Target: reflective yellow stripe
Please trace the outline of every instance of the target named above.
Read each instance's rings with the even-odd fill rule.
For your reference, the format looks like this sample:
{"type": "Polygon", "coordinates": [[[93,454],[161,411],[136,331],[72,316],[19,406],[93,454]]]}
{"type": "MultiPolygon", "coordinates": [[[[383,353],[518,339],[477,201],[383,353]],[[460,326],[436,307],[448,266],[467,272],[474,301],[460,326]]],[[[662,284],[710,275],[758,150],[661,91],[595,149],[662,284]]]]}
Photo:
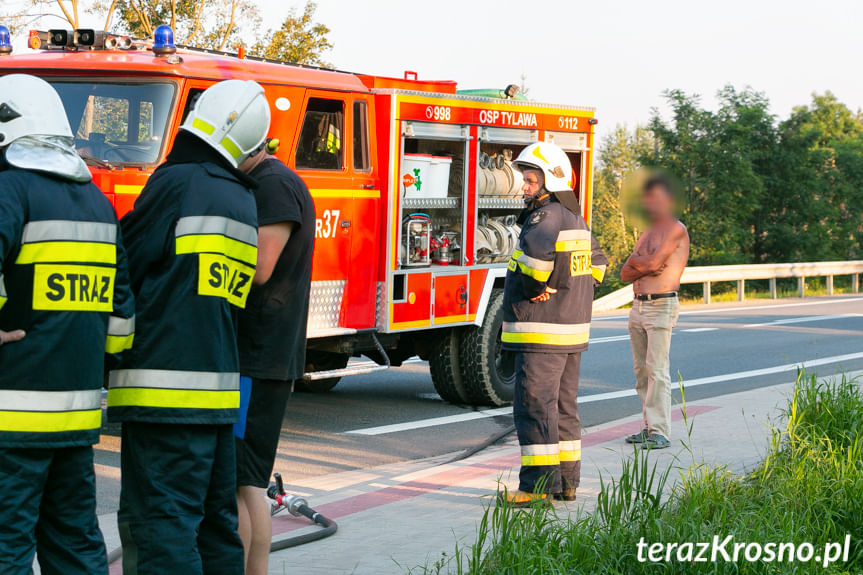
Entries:
{"type": "Polygon", "coordinates": [[[192,122],[192,126],[197,129],[209,135],[213,134],[215,130],[215,127],[203,120],[199,118],[194,118],[192,122]]]}
{"type": "Polygon", "coordinates": [[[0,274],[0,310],[4,306],[8,298],[5,286],[4,279],[2,274],[0,274]]]}
{"type": "Polygon", "coordinates": [[[539,282],[547,282],[552,272],[548,271],[537,270],[513,259],[511,260],[509,269],[513,271],[517,268],[522,274],[532,278],[539,282]]]}
{"type": "Polygon", "coordinates": [[[509,271],[515,271],[517,268],[522,274],[532,278],[540,282],[545,282],[549,279],[554,267],[554,262],[536,259],[526,255],[521,249],[516,249],[513,254],[508,267],[509,271]]]}
{"type": "Polygon", "coordinates": [[[134,334],[123,336],[118,336],[108,335],[106,339],[106,353],[116,354],[132,348],[134,339],[134,334]]]}
{"type": "Polygon", "coordinates": [[[139,407],[200,409],[234,409],[240,407],[240,396],[239,391],[221,391],[135,388],[129,387],[127,388],[113,388],[108,391],[108,407],[134,406],[139,407]]]}
{"type": "Polygon", "coordinates": [[[101,408],[95,410],[60,412],[0,411],[0,431],[17,432],[56,432],[98,429],[101,425],[101,408]]]}
{"type": "Polygon", "coordinates": [[[225,137],[221,142],[222,147],[235,159],[240,157],[243,153],[229,137],[225,137]]]}
{"type": "Polygon", "coordinates": [[[528,455],[521,455],[521,466],[552,466],[560,464],[560,455],[555,453],[556,454],[528,455]]]}
{"type": "Polygon", "coordinates": [[[119,353],[125,350],[130,349],[133,345],[135,326],[135,317],[127,318],[123,318],[112,315],[109,319],[106,346],[106,353],[119,353]]]}
{"type": "Polygon", "coordinates": [[[601,284],[604,279],[606,270],[606,266],[592,266],[592,275],[595,280],[601,284]]]}
{"type": "Polygon", "coordinates": [[[559,334],[541,333],[519,332],[503,332],[501,338],[504,343],[522,343],[567,346],[586,344],[589,339],[589,333],[577,334],[559,334]]]}
{"type": "Polygon", "coordinates": [[[194,234],[176,237],[176,254],[215,253],[255,266],[257,262],[257,248],[253,246],[228,237],[223,235],[209,234],[200,235],[194,234]]]}
{"type": "Polygon", "coordinates": [[[560,461],[581,461],[581,450],[579,449],[577,450],[573,450],[561,451],[559,455],[560,461]]]}
{"type": "Polygon", "coordinates": [[[116,244],[104,243],[60,241],[47,241],[45,242],[23,244],[16,260],[16,264],[50,263],[93,263],[116,264],[116,244]]]}
{"type": "Polygon", "coordinates": [[[561,461],[581,461],[581,440],[564,440],[559,442],[560,458],[561,461]]]}
{"type": "Polygon", "coordinates": [[[555,244],[555,251],[558,252],[583,251],[590,251],[591,247],[591,243],[589,239],[587,240],[571,240],[557,241],[555,244]]]}

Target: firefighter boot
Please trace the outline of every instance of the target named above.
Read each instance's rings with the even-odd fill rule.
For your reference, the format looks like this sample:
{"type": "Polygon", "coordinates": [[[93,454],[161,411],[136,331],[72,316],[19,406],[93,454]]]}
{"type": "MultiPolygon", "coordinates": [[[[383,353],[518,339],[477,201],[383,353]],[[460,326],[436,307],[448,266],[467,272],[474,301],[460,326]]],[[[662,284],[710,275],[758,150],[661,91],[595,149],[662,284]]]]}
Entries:
{"type": "Polygon", "coordinates": [[[546,493],[530,493],[519,490],[512,493],[505,489],[504,493],[498,493],[498,506],[507,506],[517,508],[526,508],[535,505],[548,505],[550,501],[546,493]]]}

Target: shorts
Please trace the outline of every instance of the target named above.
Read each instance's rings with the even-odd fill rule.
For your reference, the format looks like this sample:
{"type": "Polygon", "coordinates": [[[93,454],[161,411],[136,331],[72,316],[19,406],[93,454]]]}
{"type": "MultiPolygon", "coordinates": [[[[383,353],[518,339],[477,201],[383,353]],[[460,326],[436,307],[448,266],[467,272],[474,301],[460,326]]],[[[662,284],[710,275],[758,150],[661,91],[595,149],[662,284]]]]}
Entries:
{"type": "Polygon", "coordinates": [[[234,427],[238,486],[268,487],[275,460],[283,420],[288,400],[293,388],[293,382],[288,381],[253,379],[243,376],[241,380],[241,400],[239,421],[234,427]]]}

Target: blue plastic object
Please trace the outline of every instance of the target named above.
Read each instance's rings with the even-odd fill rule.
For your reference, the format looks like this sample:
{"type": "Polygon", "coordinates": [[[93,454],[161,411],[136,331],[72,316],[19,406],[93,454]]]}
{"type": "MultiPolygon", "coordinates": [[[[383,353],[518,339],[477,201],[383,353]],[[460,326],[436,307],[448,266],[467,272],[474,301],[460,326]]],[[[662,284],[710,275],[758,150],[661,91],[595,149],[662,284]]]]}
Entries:
{"type": "Polygon", "coordinates": [[[12,52],[13,48],[11,41],[11,35],[9,29],[5,26],[0,25],[0,54],[9,54],[12,52]]]}
{"type": "Polygon", "coordinates": [[[174,33],[170,26],[166,25],[159,25],[154,32],[154,41],[152,50],[155,54],[160,55],[172,54],[176,52],[176,47],[174,44],[174,33]]]}

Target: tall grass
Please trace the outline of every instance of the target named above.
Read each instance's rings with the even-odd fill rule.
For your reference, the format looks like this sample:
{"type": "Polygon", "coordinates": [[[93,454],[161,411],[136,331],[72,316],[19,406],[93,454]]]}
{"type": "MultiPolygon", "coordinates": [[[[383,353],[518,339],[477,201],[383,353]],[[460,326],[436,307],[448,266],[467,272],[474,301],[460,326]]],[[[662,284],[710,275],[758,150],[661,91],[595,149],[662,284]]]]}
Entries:
{"type": "Polygon", "coordinates": [[[569,520],[542,506],[522,511],[494,505],[487,508],[479,525],[475,542],[423,571],[478,575],[541,574],[729,573],[849,573],[863,574],[863,398],[856,383],[845,378],[826,383],[801,372],[785,413],[787,422],[783,429],[774,429],[767,457],[753,472],[741,476],[724,467],[711,467],[693,462],[670,487],[671,467],[658,467],[647,452],[634,449],[633,456],[624,458],[619,476],[602,481],[595,511],[569,520]],[[814,561],[807,563],[724,563],[639,562],[636,546],[643,536],[647,542],[701,542],[732,535],[737,542],[812,543],[818,551],[827,542],[844,542],[847,533],[852,538],[848,563],[837,562],[826,568],[814,561]]]}

